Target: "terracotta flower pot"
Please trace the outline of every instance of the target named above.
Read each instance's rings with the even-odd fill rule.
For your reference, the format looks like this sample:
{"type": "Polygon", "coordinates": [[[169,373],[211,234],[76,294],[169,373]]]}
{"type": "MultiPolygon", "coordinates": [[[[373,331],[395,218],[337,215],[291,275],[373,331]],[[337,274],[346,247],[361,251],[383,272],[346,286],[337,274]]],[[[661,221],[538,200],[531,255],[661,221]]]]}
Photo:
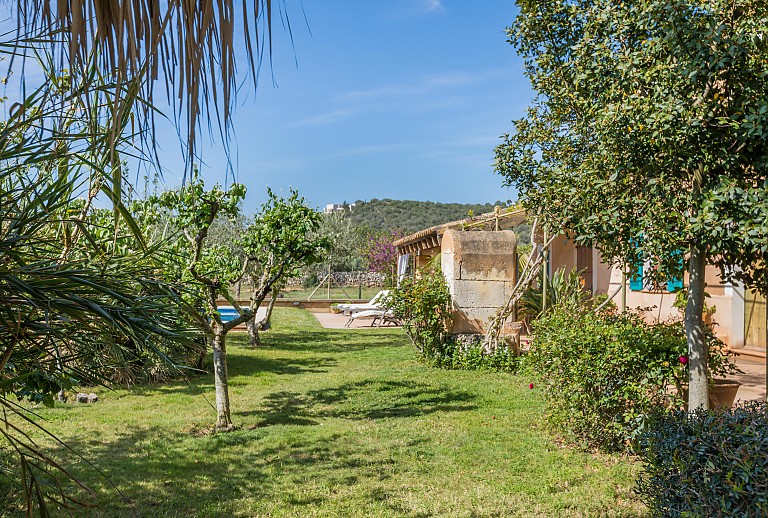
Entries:
{"type": "MultiPolygon", "coordinates": [[[[720,408],[730,408],[733,404],[736,398],[737,392],[742,383],[734,380],[720,379],[715,379],[710,382],[709,393],[709,401],[711,409],[720,408]]],[[[679,391],[681,397],[685,402],[685,408],[687,411],[688,391],[688,385],[683,385],[679,391]]]]}
{"type": "Polygon", "coordinates": [[[728,408],[732,406],[736,398],[737,392],[742,383],[734,380],[716,379],[710,385],[709,396],[711,408],[728,408]]]}

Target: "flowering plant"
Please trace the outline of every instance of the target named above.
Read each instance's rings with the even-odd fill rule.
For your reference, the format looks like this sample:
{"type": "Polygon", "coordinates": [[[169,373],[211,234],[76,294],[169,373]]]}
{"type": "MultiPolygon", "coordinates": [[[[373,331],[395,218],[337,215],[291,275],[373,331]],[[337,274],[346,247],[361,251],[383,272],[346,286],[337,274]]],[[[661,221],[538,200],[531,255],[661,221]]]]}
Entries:
{"type": "Polygon", "coordinates": [[[395,241],[403,237],[404,233],[399,230],[391,230],[377,233],[370,235],[365,246],[365,253],[368,263],[368,267],[371,272],[384,274],[387,278],[387,285],[393,285],[396,263],[398,255],[397,249],[394,245],[395,241]]]}
{"type": "MultiPolygon", "coordinates": [[[[708,353],[707,358],[707,371],[710,384],[714,384],[714,379],[739,372],[733,360],[735,354],[728,350],[726,344],[715,336],[710,326],[705,326],[705,335],[708,353]]],[[[675,385],[679,394],[688,382],[689,375],[688,370],[689,358],[687,354],[687,343],[685,339],[683,327],[679,322],[666,325],[678,339],[669,343],[674,345],[673,350],[669,351],[668,356],[677,359],[664,362],[670,365],[675,385]]]]}

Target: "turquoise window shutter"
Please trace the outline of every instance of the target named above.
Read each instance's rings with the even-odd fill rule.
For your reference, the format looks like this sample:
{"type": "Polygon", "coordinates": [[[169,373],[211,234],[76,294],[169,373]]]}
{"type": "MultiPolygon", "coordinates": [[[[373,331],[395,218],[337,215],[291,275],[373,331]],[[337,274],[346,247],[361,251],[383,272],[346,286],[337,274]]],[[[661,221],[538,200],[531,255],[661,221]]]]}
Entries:
{"type": "MultiPolygon", "coordinates": [[[[643,287],[643,265],[642,260],[632,274],[630,278],[630,291],[642,291],[643,287]]],[[[638,247],[638,243],[635,239],[631,239],[630,243],[634,245],[635,249],[639,248],[638,247]]]]}
{"type": "Polygon", "coordinates": [[[683,283],[682,279],[674,279],[667,281],[667,291],[669,292],[673,292],[676,290],[682,289],[683,287],[683,283]]]}
{"type": "MultiPolygon", "coordinates": [[[[667,281],[667,292],[673,292],[683,288],[683,281],[682,277],[680,278],[674,278],[667,281]]],[[[678,262],[681,272],[683,269],[683,252],[678,252],[674,255],[679,256],[678,262]]]]}

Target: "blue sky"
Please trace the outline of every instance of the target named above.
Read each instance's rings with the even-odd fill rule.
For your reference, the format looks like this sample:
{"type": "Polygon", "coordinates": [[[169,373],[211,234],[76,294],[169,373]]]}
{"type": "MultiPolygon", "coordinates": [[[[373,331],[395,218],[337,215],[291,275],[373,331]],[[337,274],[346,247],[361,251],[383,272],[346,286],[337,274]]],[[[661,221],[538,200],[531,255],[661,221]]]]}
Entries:
{"type": "MultiPolygon", "coordinates": [[[[382,198],[478,203],[516,198],[515,192],[503,187],[501,178],[493,172],[493,151],[501,135],[511,130],[511,120],[522,115],[532,96],[520,58],[506,41],[505,28],[513,23],[516,10],[513,0],[284,0],[293,32],[293,44],[276,16],[272,68],[265,64],[256,93],[246,81],[233,117],[235,139],[231,156],[237,180],[247,185],[246,212],[252,212],[265,199],[266,185],[276,190],[296,188],[313,206],[382,198]]],[[[184,172],[184,160],[176,130],[167,122],[158,127],[158,142],[165,186],[179,186],[184,172]]],[[[226,182],[227,161],[220,142],[201,134],[202,174],[208,185],[226,182]]],[[[26,78],[34,83],[34,73],[31,67],[26,78]]],[[[133,178],[142,174],[135,164],[133,178]]],[[[165,88],[158,87],[157,103],[165,88]]]]}
{"type": "MultiPolygon", "coordinates": [[[[248,187],[247,205],[263,202],[266,185],[278,190],[294,186],[315,206],[375,198],[387,198],[476,203],[515,198],[515,193],[501,186],[501,178],[492,171],[493,150],[501,135],[511,129],[511,120],[521,115],[532,95],[523,72],[522,63],[506,40],[504,29],[513,23],[515,8],[512,0],[391,0],[383,2],[340,0],[303,0],[309,29],[304,23],[299,0],[286,0],[294,38],[293,49],[287,34],[278,27],[275,33],[273,72],[277,87],[270,85],[268,66],[262,70],[262,80],[256,93],[241,92],[234,120],[236,140],[232,157],[237,179],[248,187]]],[[[163,131],[161,160],[167,185],[178,184],[184,162],[172,131],[163,131]]],[[[203,137],[203,176],[207,183],[225,182],[226,160],[219,143],[203,137]]]]}

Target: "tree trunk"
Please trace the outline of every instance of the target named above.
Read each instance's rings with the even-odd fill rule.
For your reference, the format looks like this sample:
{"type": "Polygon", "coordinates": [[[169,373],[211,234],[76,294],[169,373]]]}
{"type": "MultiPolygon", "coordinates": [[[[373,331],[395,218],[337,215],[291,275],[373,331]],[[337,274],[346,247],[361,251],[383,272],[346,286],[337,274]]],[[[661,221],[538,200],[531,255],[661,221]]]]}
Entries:
{"type": "Polygon", "coordinates": [[[689,270],[690,277],[687,302],[684,315],[685,330],[688,347],[689,386],[688,407],[690,412],[699,408],[709,410],[709,391],[707,365],[707,345],[702,316],[704,303],[705,271],[705,254],[703,249],[694,243],[691,247],[689,270]]]}
{"type": "Polygon", "coordinates": [[[228,389],[228,379],[226,355],[225,333],[223,328],[217,327],[215,336],[213,340],[213,357],[217,416],[216,431],[228,431],[233,429],[233,426],[230,415],[230,407],[228,389]]]}
{"type": "Polygon", "coordinates": [[[261,322],[256,322],[255,316],[247,322],[246,325],[250,340],[250,345],[254,347],[258,347],[262,345],[261,344],[259,334],[259,330],[261,326],[261,322]]]}
{"type": "Polygon", "coordinates": [[[268,329],[271,325],[271,318],[274,306],[277,299],[279,295],[280,287],[276,287],[278,288],[273,288],[272,297],[268,306],[265,318],[263,322],[262,329],[268,329]]]}

